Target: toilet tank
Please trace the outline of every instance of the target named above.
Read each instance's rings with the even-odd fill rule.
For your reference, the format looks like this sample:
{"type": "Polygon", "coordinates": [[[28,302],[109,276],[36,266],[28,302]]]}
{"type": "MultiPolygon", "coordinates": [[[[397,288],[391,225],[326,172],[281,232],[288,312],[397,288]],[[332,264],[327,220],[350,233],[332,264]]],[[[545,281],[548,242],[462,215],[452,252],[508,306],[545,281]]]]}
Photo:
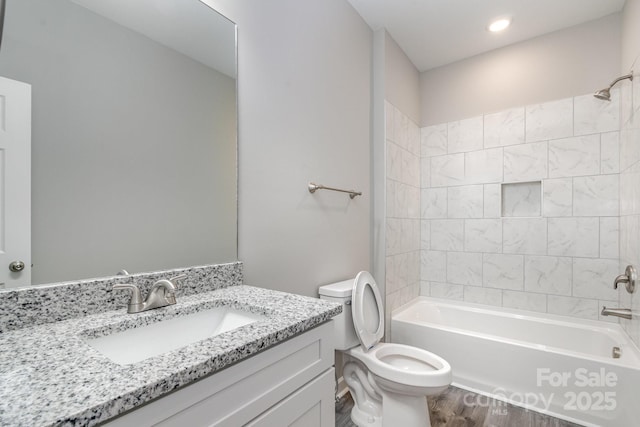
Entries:
{"type": "Polygon", "coordinates": [[[335,345],[337,350],[346,350],[358,345],[359,341],[356,335],[352,317],[351,306],[352,291],[354,283],[354,279],[351,279],[322,286],[319,289],[320,299],[336,302],[342,304],[342,313],[333,318],[335,331],[335,345]]]}

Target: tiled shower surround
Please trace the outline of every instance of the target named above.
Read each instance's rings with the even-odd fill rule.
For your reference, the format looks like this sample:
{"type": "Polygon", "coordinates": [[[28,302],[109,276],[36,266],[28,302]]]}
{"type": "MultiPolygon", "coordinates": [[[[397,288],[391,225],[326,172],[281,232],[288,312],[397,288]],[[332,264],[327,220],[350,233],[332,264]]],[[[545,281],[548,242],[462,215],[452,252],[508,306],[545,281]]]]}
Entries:
{"type": "Polygon", "coordinates": [[[397,108],[386,101],[385,106],[386,129],[386,279],[385,283],[386,301],[385,313],[386,337],[389,337],[390,315],[393,310],[418,296],[420,285],[420,190],[420,128],[397,108]]]}
{"type": "MultiPolygon", "coordinates": [[[[596,99],[591,94],[508,110],[421,129],[421,295],[593,319],[598,319],[601,305],[618,306],[618,292],[612,288],[613,278],[622,272],[619,265],[619,231],[620,157],[620,108],[620,93],[614,89],[611,103],[596,99]]],[[[640,149],[635,169],[640,174],[640,149]]],[[[630,160],[622,158],[625,169],[630,160]]],[[[635,218],[637,240],[638,214],[635,218]]]]}
{"type": "MultiPolygon", "coordinates": [[[[630,263],[640,268],[640,74],[635,73],[633,82],[625,81],[620,85],[621,99],[621,125],[620,152],[620,193],[621,197],[620,210],[620,227],[621,231],[620,258],[620,266],[621,270],[630,263]]],[[[640,288],[636,288],[635,294],[628,294],[621,285],[619,292],[620,299],[619,306],[625,308],[631,308],[636,316],[633,320],[620,319],[620,322],[637,345],[640,345],[640,321],[636,315],[640,309],[640,288]]]]}

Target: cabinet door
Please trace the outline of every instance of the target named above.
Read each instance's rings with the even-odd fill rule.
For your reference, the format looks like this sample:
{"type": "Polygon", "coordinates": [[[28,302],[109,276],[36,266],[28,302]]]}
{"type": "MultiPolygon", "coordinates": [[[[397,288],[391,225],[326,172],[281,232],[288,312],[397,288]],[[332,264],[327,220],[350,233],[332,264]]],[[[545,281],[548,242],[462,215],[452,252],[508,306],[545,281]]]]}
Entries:
{"type": "Polygon", "coordinates": [[[335,427],[334,380],[335,372],[332,368],[292,394],[276,405],[246,425],[252,427],[271,427],[275,426],[300,427],[335,427]]]}

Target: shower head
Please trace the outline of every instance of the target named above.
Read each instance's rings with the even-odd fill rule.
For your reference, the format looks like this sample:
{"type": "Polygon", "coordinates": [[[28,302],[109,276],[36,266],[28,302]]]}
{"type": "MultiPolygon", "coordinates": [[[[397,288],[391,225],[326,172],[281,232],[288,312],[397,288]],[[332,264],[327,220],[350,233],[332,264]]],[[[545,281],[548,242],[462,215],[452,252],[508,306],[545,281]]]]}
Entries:
{"type": "Polygon", "coordinates": [[[598,98],[599,99],[609,101],[611,100],[611,96],[610,91],[612,87],[620,81],[623,80],[628,79],[632,81],[633,79],[633,71],[632,71],[628,74],[620,77],[616,79],[610,84],[608,88],[602,89],[594,93],[594,97],[598,98]]]}
{"type": "Polygon", "coordinates": [[[602,100],[610,101],[610,88],[604,88],[606,89],[602,89],[594,93],[594,97],[595,97],[602,100]]]}

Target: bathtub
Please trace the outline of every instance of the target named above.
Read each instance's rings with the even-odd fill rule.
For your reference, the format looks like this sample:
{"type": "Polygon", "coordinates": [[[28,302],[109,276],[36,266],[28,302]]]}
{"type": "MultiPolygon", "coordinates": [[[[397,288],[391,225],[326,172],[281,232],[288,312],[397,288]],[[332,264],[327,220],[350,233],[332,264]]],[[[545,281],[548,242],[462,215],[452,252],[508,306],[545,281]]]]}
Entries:
{"type": "Polygon", "coordinates": [[[627,427],[640,425],[640,352],[618,325],[580,319],[429,298],[420,297],[392,312],[391,335],[394,342],[420,347],[445,358],[452,365],[454,385],[478,393],[483,396],[465,395],[464,403],[468,405],[487,405],[494,416],[507,414],[509,408],[501,402],[507,402],[586,426],[627,427]],[[612,358],[613,347],[618,347],[621,353],[619,358],[612,358]]]}

